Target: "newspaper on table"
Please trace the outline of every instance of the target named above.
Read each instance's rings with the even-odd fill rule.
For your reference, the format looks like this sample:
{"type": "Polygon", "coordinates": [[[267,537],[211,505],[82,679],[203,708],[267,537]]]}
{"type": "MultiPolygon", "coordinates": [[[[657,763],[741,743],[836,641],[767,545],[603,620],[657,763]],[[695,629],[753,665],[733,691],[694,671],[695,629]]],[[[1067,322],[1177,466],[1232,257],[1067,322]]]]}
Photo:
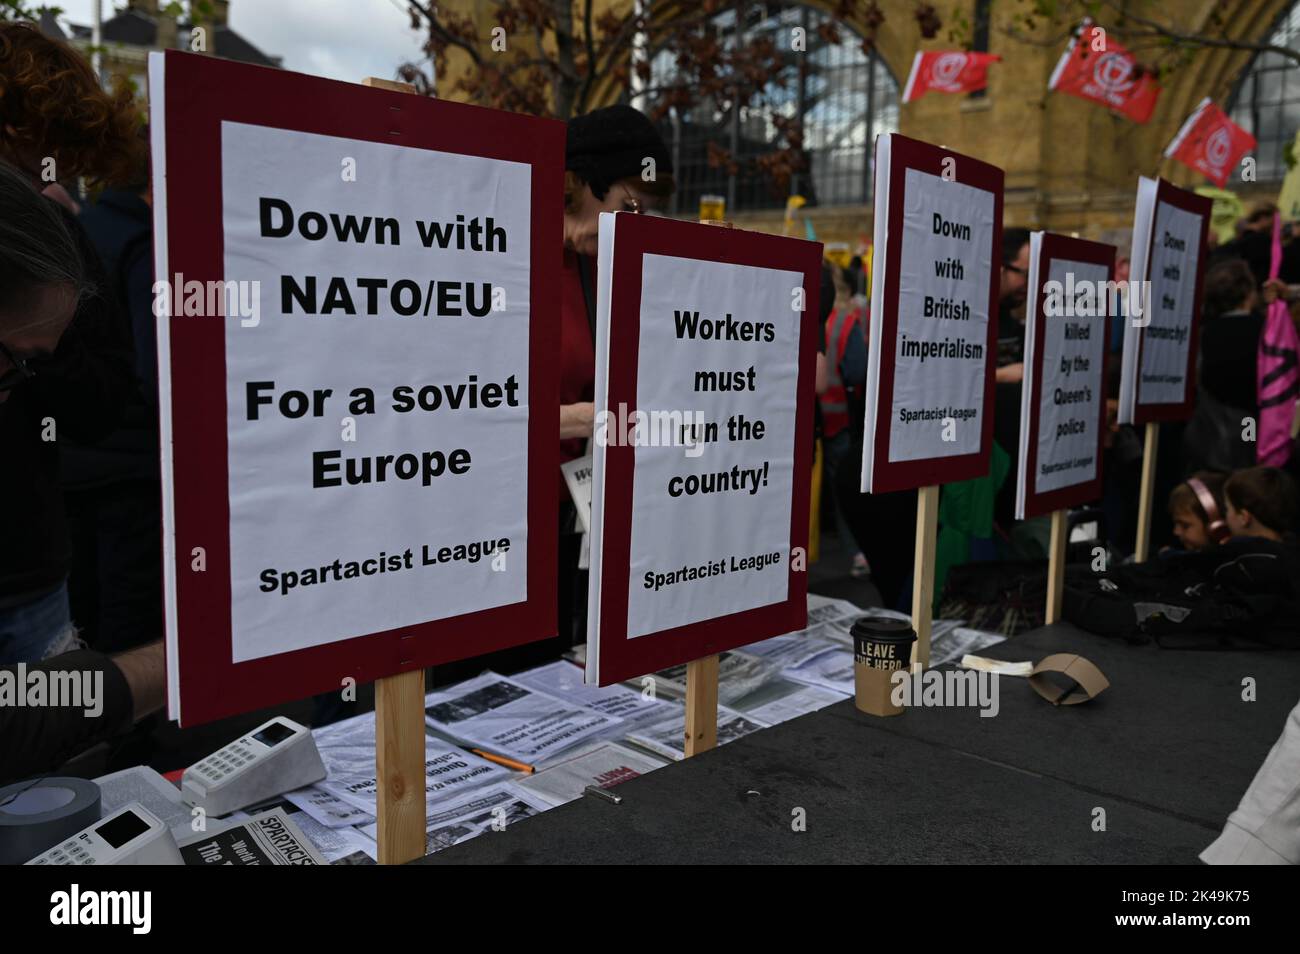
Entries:
{"type": "MultiPolygon", "coordinates": [[[[854,615],[821,623],[818,627],[810,627],[806,632],[824,639],[829,639],[846,646],[852,646],[851,627],[856,620],[862,618],[895,620],[910,622],[910,616],[902,612],[875,607],[858,610],[854,615]]],[[[932,666],[935,642],[964,624],[965,620],[955,619],[932,619],[931,628],[932,666]]]]}
{"type": "MultiPolygon", "coordinates": [[[[313,730],[313,736],[326,768],[326,778],[310,786],[286,794],[285,798],[325,826],[338,828],[374,822],[377,809],[375,714],[371,712],[313,730]]],[[[455,793],[506,779],[511,773],[509,769],[455,748],[443,740],[426,737],[426,801],[433,802],[455,793]]]]}
{"type": "Polygon", "coordinates": [[[821,686],[802,683],[783,678],[770,683],[735,706],[747,715],[770,726],[778,724],[849,698],[846,694],[821,686]]]}
{"type": "Polygon", "coordinates": [[[520,788],[534,793],[552,804],[557,806],[581,797],[588,786],[611,788],[623,782],[655,770],[666,764],[666,760],[654,755],[646,754],[615,742],[601,742],[572,753],[544,770],[514,783],[520,788]]]}
{"type": "Polygon", "coordinates": [[[638,691],[623,685],[600,687],[584,685],[584,670],[573,664],[562,660],[514,675],[515,680],[529,687],[559,698],[567,699],[606,715],[617,717],[628,725],[662,719],[671,713],[671,705],[643,691],[638,691]]]}
{"type": "MultiPolygon", "coordinates": [[[[685,713],[682,711],[665,720],[634,731],[626,740],[654,753],[677,761],[685,758],[685,713]]],[[[767,726],[755,718],[719,705],[718,709],[717,744],[721,746],[767,726]]]]}
{"type": "MultiPolygon", "coordinates": [[[[536,794],[521,789],[513,783],[502,783],[467,793],[450,802],[440,805],[426,816],[426,853],[430,854],[483,834],[502,831],[511,824],[540,813],[553,806],[536,794]]],[[[363,827],[360,832],[377,839],[377,824],[363,827]]]]}
{"type": "Polygon", "coordinates": [[[930,665],[934,667],[948,663],[959,663],[963,656],[976,653],[992,645],[1005,641],[1007,637],[1003,634],[956,626],[939,636],[932,634],[931,655],[930,665]]]}
{"type": "Polygon", "coordinates": [[[338,829],[370,823],[376,820],[375,815],[343,800],[331,793],[313,785],[286,793],[284,798],[323,827],[338,829]]]}
{"type": "Polygon", "coordinates": [[[783,671],[803,665],[821,655],[834,652],[843,652],[843,645],[839,642],[820,636],[809,630],[773,637],[763,641],[746,646],[745,652],[761,657],[775,664],[783,671]]]}
{"type": "Polygon", "coordinates": [[[783,670],[783,676],[807,684],[819,686],[843,695],[852,695],[855,690],[855,676],[853,652],[849,647],[837,646],[836,652],[819,654],[807,660],[800,665],[783,670]]]}
{"type": "Polygon", "coordinates": [[[170,829],[178,840],[192,835],[191,823],[194,817],[192,807],[183,802],[179,788],[148,766],[135,766],[95,778],[94,782],[100,789],[102,818],[132,802],[138,802],[170,829]]]}
{"type": "Polygon", "coordinates": [[[823,623],[847,619],[851,621],[864,614],[865,611],[849,601],[808,593],[807,599],[808,628],[823,623]]]}
{"type": "Polygon", "coordinates": [[[430,693],[425,698],[426,722],[437,731],[468,745],[530,764],[549,759],[623,723],[616,717],[597,712],[584,706],[529,687],[516,680],[489,671],[460,684],[430,693]]]}
{"type": "Polygon", "coordinates": [[[324,865],[327,861],[284,810],[277,809],[253,816],[245,820],[177,842],[186,865],[324,865]]]}
{"type": "Polygon", "coordinates": [[[911,618],[908,614],[879,607],[869,607],[867,608],[856,608],[852,614],[823,622],[817,634],[825,638],[832,639],[844,645],[852,645],[851,630],[853,623],[862,618],[894,620],[909,622],[911,618]]]}
{"type": "Polygon", "coordinates": [[[329,827],[318,822],[304,811],[292,813],[291,818],[308,840],[312,842],[329,864],[352,865],[375,864],[378,860],[378,850],[376,841],[364,834],[356,827],[329,827]]]}
{"type": "MultiPolygon", "coordinates": [[[[719,654],[719,682],[718,699],[721,704],[727,705],[751,693],[763,684],[779,675],[780,667],[758,656],[751,655],[747,652],[733,651],[719,654]]],[[[654,674],[652,683],[656,696],[667,696],[673,698],[684,698],[686,694],[686,680],[687,664],[681,664],[654,674]]]]}
{"type": "MultiPolygon", "coordinates": [[[[513,774],[510,769],[457,749],[448,748],[442,741],[426,737],[425,777],[426,781],[426,802],[431,804],[464,791],[507,779],[513,774]]],[[[332,775],[317,783],[316,787],[373,816],[377,811],[378,786],[373,760],[365,771],[353,774],[332,775]]]]}

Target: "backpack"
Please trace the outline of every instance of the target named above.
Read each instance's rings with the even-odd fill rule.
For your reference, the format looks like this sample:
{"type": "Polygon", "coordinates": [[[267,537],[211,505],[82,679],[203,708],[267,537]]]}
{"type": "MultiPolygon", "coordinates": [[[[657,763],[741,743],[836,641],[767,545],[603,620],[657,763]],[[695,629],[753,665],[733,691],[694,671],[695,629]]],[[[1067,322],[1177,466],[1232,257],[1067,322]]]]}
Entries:
{"type": "Polygon", "coordinates": [[[1103,573],[1092,573],[1084,568],[1067,569],[1063,614],[1066,620],[1088,631],[1137,643],[1154,642],[1161,647],[1191,649],[1259,648],[1300,649],[1300,553],[1293,541],[1279,543],[1259,538],[1234,538],[1211,550],[1159,558],[1146,563],[1121,565],[1103,573]]]}

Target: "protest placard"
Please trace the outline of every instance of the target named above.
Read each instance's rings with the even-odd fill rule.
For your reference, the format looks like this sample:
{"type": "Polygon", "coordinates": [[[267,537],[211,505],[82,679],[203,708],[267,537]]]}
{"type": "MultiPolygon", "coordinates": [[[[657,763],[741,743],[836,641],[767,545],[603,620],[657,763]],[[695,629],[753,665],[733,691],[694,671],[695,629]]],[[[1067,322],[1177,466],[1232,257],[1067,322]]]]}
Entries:
{"type": "Polygon", "coordinates": [[[169,51],[150,58],[164,507],[169,713],[186,725],[383,677],[555,634],[557,313],[564,128],[560,123],[169,51]]]}
{"type": "Polygon", "coordinates": [[[806,615],[804,550],[808,531],[820,245],[799,240],[648,217],[610,214],[602,217],[598,287],[596,408],[587,661],[587,680],[603,686],[803,627],[806,615]]]}
{"type": "Polygon", "coordinates": [[[1187,419],[1192,413],[1195,394],[1195,363],[1205,257],[1204,253],[1213,200],[1176,187],[1163,179],[1155,180],[1143,177],[1139,181],[1131,255],[1131,277],[1141,284],[1142,293],[1129,301],[1123,348],[1119,414],[1119,423],[1143,424],[1155,421],[1187,419]]]}
{"type": "Polygon", "coordinates": [[[917,140],[891,134],[878,137],[876,151],[875,235],[871,311],[862,486],[863,492],[882,492],[928,486],[982,476],[987,472],[992,438],[992,414],[1001,233],[1003,173],[996,167],[917,140]]]}
{"type": "Polygon", "coordinates": [[[1207,238],[1213,200],[1173,186],[1164,179],[1139,178],[1131,256],[1131,277],[1138,282],[1138,294],[1130,295],[1125,323],[1118,406],[1118,423],[1144,425],[1143,459],[1135,549],[1135,559],[1141,563],[1148,556],[1158,445],[1158,422],[1186,419],[1194,413],[1197,345],[1207,238]]]}
{"type": "Polygon", "coordinates": [[[1113,278],[1116,249],[1110,246],[1050,233],[1031,233],[1020,439],[1018,456],[1016,518],[1026,519],[1099,499],[1102,488],[1101,462],[1106,421],[1106,364],[1109,318],[1116,311],[1121,297],[1113,278]]]}
{"type": "Polygon", "coordinates": [[[913,646],[914,662],[928,664],[940,484],[981,477],[988,472],[993,435],[993,402],[1002,229],[1003,171],[995,167],[934,145],[888,133],[876,141],[874,250],[861,490],[874,493],[918,489],[911,618],[918,637],[913,646]]]}

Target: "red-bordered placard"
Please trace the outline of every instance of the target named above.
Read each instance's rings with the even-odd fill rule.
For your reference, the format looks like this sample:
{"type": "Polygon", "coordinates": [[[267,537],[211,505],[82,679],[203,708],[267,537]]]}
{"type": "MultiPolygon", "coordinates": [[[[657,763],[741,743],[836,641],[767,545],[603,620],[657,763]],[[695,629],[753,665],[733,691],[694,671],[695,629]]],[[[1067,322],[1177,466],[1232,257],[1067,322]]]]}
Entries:
{"type": "MultiPolygon", "coordinates": [[[[800,325],[789,548],[807,548],[812,455],[818,303],[822,246],[818,243],[759,233],[642,216],[617,215],[611,284],[606,407],[612,411],[626,405],[629,415],[637,410],[643,259],[647,253],[802,273],[805,307],[800,325]]],[[[604,446],[602,551],[599,558],[600,576],[590,584],[599,588],[598,683],[605,686],[805,627],[808,573],[787,558],[788,597],[782,602],[632,638],[627,638],[635,446],[604,446]]]]}
{"type": "MultiPolygon", "coordinates": [[[[1104,314],[1083,318],[1101,338],[1102,344],[1098,365],[1087,380],[1097,394],[1098,420],[1094,477],[1090,480],[1042,493],[1036,492],[1040,417],[1044,383],[1053,388],[1062,383],[1055,368],[1047,374],[1044,363],[1047,316],[1045,310],[1047,295],[1045,286],[1050,277],[1050,264],[1055,260],[1094,264],[1104,268],[1107,282],[1113,281],[1116,251],[1113,246],[1073,238],[1053,233],[1043,233],[1038,253],[1036,274],[1030,277],[1037,285],[1029,291],[1034,297],[1034,361],[1025,372],[1030,376],[1029,415],[1022,417],[1022,427],[1027,430],[1024,481],[1024,517],[1028,518],[1087,503],[1101,497],[1103,483],[1102,462],[1106,429],[1106,362],[1109,351],[1110,316],[1106,308],[1109,297],[1095,298],[1104,314]]],[[[1051,320],[1060,322],[1068,319],[1054,315],[1051,320]]],[[[1074,388],[1078,382],[1076,377],[1068,383],[1074,388]]]]}
{"type": "MultiPolygon", "coordinates": [[[[157,233],[167,238],[158,260],[166,274],[204,281],[223,279],[222,123],[231,122],[518,162],[531,168],[528,474],[519,476],[519,493],[527,493],[528,555],[525,601],[233,664],[226,405],[225,331],[221,320],[167,318],[168,351],[159,360],[170,363],[169,433],[172,488],[168,516],[172,562],[168,617],[180,650],[167,664],[177,675],[182,708],[170,699],[172,713],[189,725],[339,688],[345,676],[361,682],[489,652],[554,635],[556,628],[555,555],[557,544],[556,488],[558,455],[553,409],[558,401],[558,277],[561,262],[564,125],[558,122],[171,51],[163,59],[163,124],[155,124],[155,150],[165,144],[163,194],[157,233]],[[206,570],[191,570],[191,552],[198,546],[205,550],[206,570]]],[[[412,204],[418,204],[418,188],[454,189],[454,183],[429,181],[413,185],[412,204]]],[[[437,347],[437,322],[429,323],[430,347],[437,347]]]]}
{"type": "MultiPolygon", "coordinates": [[[[891,133],[882,281],[873,283],[881,300],[881,328],[872,332],[872,342],[878,342],[878,387],[866,399],[877,401],[873,432],[863,436],[875,448],[869,491],[880,493],[966,480],[987,474],[992,443],[998,306],[1000,275],[1004,172],[1000,168],[927,143],[891,133]],[[891,462],[889,458],[890,424],[894,402],[906,172],[912,168],[948,181],[960,183],[989,192],[994,196],[990,279],[988,293],[988,321],[985,340],[985,382],[979,451],[969,454],[891,462]]],[[[876,186],[881,188],[881,169],[876,169],[876,186]]]]}
{"type": "MultiPolygon", "coordinates": [[[[1202,223],[1193,296],[1193,307],[1188,337],[1187,362],[1184,380],[1184,397],[1182,401],[1161,403],[1142,402],[1142,370],[1146,328],[1139,331],[1133,422],[1139,425],[1151,422],[1189,419],[1193,413],[1195,405],[1196,365],[1206,252],[1212,205],[1211,199],[1177,187],[1163,178],[1158,178],[1155,201],[1151,213],[1151,226],[1147,246],[1145,274],[1132,277],[1150,282],[1153,254],[1157,240],[1156,227],[1160,205],[1166,204],[1201,217],[1202,223]]],[[[1154,302],[1147,302],[1146,308],[1154,308],[1154,302]]]]}

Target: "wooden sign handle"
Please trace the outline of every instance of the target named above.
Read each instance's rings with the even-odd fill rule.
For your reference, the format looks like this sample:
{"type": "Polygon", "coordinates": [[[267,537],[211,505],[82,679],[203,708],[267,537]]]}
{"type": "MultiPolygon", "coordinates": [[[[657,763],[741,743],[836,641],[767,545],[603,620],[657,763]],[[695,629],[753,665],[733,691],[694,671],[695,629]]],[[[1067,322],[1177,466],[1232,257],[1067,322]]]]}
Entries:
{"type": "MultiPolygon", "coordinates": [[[[376,729],[377,843],[380,864],[400,864],[424,856],[426,800],[425,772],[424,671],[419,669],[377,679],[375,706],[376,729]]],[[[361,85],[395,92],[416,94],[414,85],[369,76],[361,85]]]]}
{"type": "Polygon", "coordinates": [[[425,769],[424,670],[417,669],[377,680],[375,705],[378,850],[380,864],[400,864],[424,856],[426,803],[425,769]]]}
{"type": "Polygon", "coordinates": [[[687,663],[685,713],[685,756],[689,757],[716,747],[717,743],[719,662],[719,656],[715,654],[687,663]]]}
{"type": "Polygon", "coordinates": [[[1062,612],[1064,580],[1068,535],[1068,512],[1064,510],[1057,510],[1051,513],[1051,524],[1045,619],[1046,625],[1060,621],[1062,612]]]}
{"type": "Polygon", "coordinates": [[[917,634],[917,639],[913,646],[912,665],[929,666],[937,524],[940,489],[937,484],[918,489],[912,608],[912,625],[917,634]]]}
{"type": "Polygon", "coordinates": [[[415,94],[417,92],[415,87],[411,84],[403,82],[390,80],[374,77],[368,77],[362,80],[362,85],[373,88],[383,89],[394,92],[415,94]]]}
{"type": "Polygon", "coordinates": [[[1149,553],[1153,500],[1157,458],[1159,426],[1157,422],[1147,422],[1145,432],[1143,458],[1139,496],[1139,509],[1135,551],[1135,561],[1141,563],[1147,560],[1149,553]]]}

